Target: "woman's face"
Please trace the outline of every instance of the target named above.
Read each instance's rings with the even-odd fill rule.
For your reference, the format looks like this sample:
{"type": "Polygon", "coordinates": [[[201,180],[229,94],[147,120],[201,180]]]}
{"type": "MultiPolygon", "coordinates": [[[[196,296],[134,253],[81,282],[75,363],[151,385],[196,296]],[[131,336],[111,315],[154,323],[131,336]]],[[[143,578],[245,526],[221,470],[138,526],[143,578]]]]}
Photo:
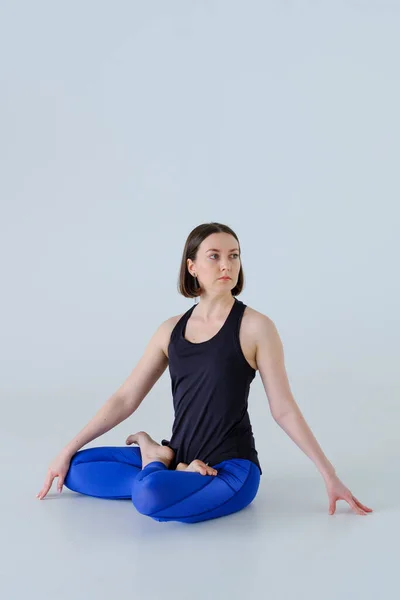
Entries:
{"type": "Polygon", "coordinates": [[[208,291],[215,291],[220,292],[233,289],[236,286],[240,269],[240,252],[239,245],[235,237],[228,233],[221,232],[214,233],[205,238],[199,247],[196,259],[193,263],[189,258],[187,262],[190,274],[195,274],[202,288],[208,291]],[[224,276],[231,278],[229,279],[219,279],[224,276]]]}

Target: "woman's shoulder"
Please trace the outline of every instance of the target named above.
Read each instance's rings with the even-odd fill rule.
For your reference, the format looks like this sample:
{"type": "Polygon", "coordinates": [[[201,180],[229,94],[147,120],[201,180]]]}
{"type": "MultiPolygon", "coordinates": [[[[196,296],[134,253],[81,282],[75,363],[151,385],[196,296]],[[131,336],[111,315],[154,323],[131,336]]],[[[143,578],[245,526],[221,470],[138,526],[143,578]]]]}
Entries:
{"type": "Polygon", "coordinates": [[[166,328],[170,328],[172,332],[172,330],[181,318],[185,315],[187,311],[185,311],[179,314],[175,315],[174,315],[166,319],[166,320],[164,323],[166,324],[166,328]]]}
{"type": "Polygon", "coordinates": [[[260,338],[271,334],[271,332],[275,331],[275,324],[270,316],[246,304],[246,307],[243,314],[241,329],[245,337],[253,343],[257,344],[260,338]]]}
{"type": "Polygon", "coordinates": [[[168,348],[170,341],[172,332],[179,320],[183,317],[186,312],[171,316],[162,322],[159,328],[162,338],[162,347],[165,355],[168,357],[168,348]]]}
{"type": "Polygon", "coordinates": [[[246,306],[243,315],[243,319],[247,319],[246,320],[250,326],[258,327],[267,324],[272,323],[272,319],[264,313],[246,304],[246,306]]]}

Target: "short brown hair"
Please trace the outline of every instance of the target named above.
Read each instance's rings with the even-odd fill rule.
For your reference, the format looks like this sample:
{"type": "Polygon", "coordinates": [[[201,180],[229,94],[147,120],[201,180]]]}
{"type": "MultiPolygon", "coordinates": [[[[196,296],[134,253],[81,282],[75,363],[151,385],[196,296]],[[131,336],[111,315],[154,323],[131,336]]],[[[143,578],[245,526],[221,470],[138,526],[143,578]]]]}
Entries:
{"type": "MultiPolygon", "coordinates": [[[[188,298],[193,298],[201,295],[201,288],[194,286],[194,278],[190,274],[187,267],[187,260],[190,259],[194,261],[197,255],[198,249],[203,240],[212,234],[221,232],[231,234],[237,241],[240,249],[239,239],[235,233],[229,226],[215,222],[201,224],[194,228],[190,233],[186,241],[183,252],[180,269],[178,285],[178,291],[184,296],[188,298]]],[[[231,291],[232,296],[236,296],[240,294],[244,286],[244,273],[241,263],[237,284],[231,291]]]]}

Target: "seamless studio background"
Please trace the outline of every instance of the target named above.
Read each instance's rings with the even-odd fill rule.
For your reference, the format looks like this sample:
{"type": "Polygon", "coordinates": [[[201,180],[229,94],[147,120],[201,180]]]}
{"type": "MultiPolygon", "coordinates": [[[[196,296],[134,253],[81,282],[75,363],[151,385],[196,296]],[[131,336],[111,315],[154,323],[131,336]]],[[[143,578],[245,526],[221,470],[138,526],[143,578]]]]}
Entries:
{"type": "MultiPolygon", "coordinates": [[[[399,524],[399,288],[398,279],[400,86],[398,65],[400,10],[397,2],[263,2],[259,1],[27,2],[0,3],[0,103],[1,201],[0,240],[2,271],[0,358],[1,368],[1,596],[11,600],[29,592],[30,598],[108,598],[126,593],[153,599],[262,597],[267,590],[272,598],[375,598],[378,590],[388,599],[396,597],[396,530],[399,524]],[[246,282],[240,300],[273,319],[284,343],[286,366],[293,394],[320,445],[347,487],[375,512],[361,519],[342,500],[330,517],[324,483],[313,463],[273,421],[259,374],[251,385],[249,411],[263,472],[260,489],[252,505],[240,513],[200,524],[158,523],[137,513],[131,502],[100,500],[53,488],[44,501],[36,501],[50,462],[130,374],[160,322],[191,307],[192,301],[177,294],[177,278],[184,241],[196,224],[218,220],[232,227],[240,239],[246,282]]],[[[168,369],[131,418],[86,446],[123,445],[128,434],[144,429],[158,441],[171,435],[173,409],[168,369]]]]}

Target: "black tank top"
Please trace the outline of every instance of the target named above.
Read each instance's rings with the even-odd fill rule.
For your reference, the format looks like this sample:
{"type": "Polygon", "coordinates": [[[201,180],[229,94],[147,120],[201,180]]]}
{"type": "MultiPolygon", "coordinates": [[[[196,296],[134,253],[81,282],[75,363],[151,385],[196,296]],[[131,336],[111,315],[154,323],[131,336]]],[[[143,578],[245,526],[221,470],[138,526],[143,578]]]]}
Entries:
{"type": "Polygon", "coordinates": [[[192,306],[179,320],[172,331],[168,348],[169,365],[175,417],[170,441],[163,439],[161,443],[172,448],[175,452],[175,457],[169,468],[174,470],[179,462],[189,463],[195,459],[199,459],[212,466],[231,458],[244,458],[253,461],[262,473],[248,412],[248,398],[250,385],[256,373],[245,358],[240,345],[239,336],[240,325],[246,305],[236,298],[232,308],[221,329],[210,339],[200,343],[193,343],[185,339],[184,335],[187,322],[196,305],[192,306]]]}

